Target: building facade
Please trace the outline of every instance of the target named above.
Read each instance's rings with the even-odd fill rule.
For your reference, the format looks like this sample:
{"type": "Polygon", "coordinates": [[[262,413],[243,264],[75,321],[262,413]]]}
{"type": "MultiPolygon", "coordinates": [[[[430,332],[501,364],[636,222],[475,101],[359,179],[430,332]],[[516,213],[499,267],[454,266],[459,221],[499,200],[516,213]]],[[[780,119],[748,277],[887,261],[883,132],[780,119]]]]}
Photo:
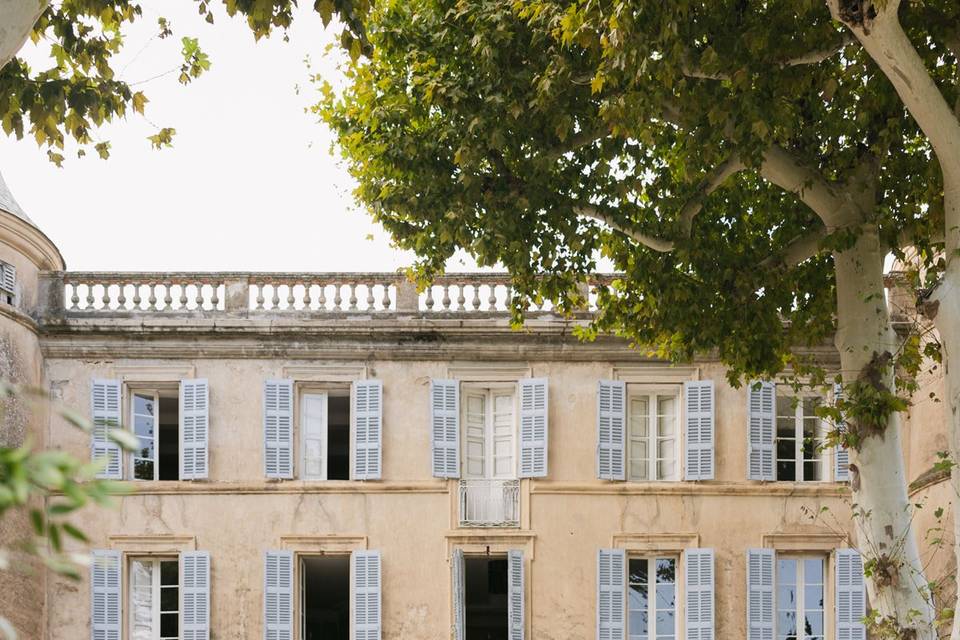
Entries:
{"type": "MultiPolygon", "coordinates": [[[[861,557],[855,552],[845,452],[817,446],[828,427],[813,415],[817,403],[832,401],[830,390],[795,397],[789,389],[766,382],[734,389],[721,364],[707,357],[673,367],[612,336],[581,342],[572,331],[590,311],[566,319],[546,308],[532,311],[521,331],[511,328],[505,308],[508,280],[499,274],[448,276],[420,295],[397,274],[69,273],[54,245],[25,217],[4,188],[0,190],[0,261],[16,271],[0,319],[11,375],[49,390],[56,402],[88,414],[96,427],[87,435],[51,412],[23,415],[7,442],[25,437],[83,458],[104,459],[104,476],[131,481],[137,489],[111,510],[84,510],[77,518],[95,550],[90,579],[79,584],[44,572],[2,579],[0,607],[30,638],[118,640],[235,638],[296,639],[618,640],[864,638],[861,618],[866,606],[861,557]],[[104,434],[113,428],[130,430],[139,440],[136,452],[123,452],[104,434]]],[[[911,431],[907,456],[918,478],[934,454],[911,431]]],[[[814,353],[827,367],[839,364],[832,346],[814,353]]],[[[931,479],[916,491],[942,491],[943,477],[931,479]]],[[[27,523],[4,523],[8,541],[27,523]]]]}

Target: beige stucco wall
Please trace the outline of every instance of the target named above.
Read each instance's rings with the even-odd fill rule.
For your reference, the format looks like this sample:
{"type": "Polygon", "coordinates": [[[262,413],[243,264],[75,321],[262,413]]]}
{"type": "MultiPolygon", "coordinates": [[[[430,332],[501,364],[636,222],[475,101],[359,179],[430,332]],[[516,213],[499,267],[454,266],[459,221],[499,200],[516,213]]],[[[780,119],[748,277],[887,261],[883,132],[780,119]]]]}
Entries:
{"type": "MultiPolygon", "coordinates": [[[[549,378],[549,478],[522,482],[523,508],[521,530],[457,529],[456,482],[431,478],[428,397],[430,378],[451,376],[451,367],[481,378],[483,364],[468,361],[430,360],[297,361],[263,358],[148,360],[50,358],[45,373],[65,405],[87,409],[91,378],[163,378],[165,368],[210,380],[210,480],[199,482],[138,483],[140,494],[123,499],[116,510],[87,513],[81,521],[96,547],[155,553],[187,548],[208,549],[212,555],[212,629],[216,638],[258,637],[261,633],[263,552],[268,549],[317,550],[380,549],[383,559],[384,639],[448,638],[451,620],[449,550],[459,544],[470,550],[520,548],[526,550],[528,637],[540,639],[591,637],[595,631],[596,550],[613,546],[678,554],[693,545],[717,550],[717,637],[743,637],[745,620],[745,552],[750,547],[771,546],[820,552],[847,544],[846,488],[835,484],[754,483],[746,481],[746,390],[729,388],[719,366],[704,363],[682,375],[715,380],[717,391],[717,480],[712,482],[616,483],[596,480],[596,381],[629,370],[634,375],[667,370],[658,363],[575,362],[550,360],[512,360],[495,366],[549,378]],[[262,381],[285,375],[285,367],[308,365],[342,370],[358,367],[384,382],[383,481],[372,482],[270,482],[262,479],[262,381]],[[827,506],[840,522],[811,523],[809,515],[827,506]]],[[[75,638],[89,611],[87,585],[51,579],[49,589],[49,639],[75,638]]],[[[49,442],[79,456],[88,455],[87,437],[53,417],[49,442]]]]}

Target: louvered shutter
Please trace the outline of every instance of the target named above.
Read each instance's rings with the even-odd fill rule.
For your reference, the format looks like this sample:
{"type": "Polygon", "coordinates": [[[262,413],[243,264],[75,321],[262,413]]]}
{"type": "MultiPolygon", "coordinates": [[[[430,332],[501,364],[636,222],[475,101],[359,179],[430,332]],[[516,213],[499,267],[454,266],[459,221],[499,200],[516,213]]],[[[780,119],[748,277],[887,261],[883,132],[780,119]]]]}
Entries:
{"type": "Polygon", "coordinates": [[[91,573],[91,640],[121,640],[121,561],[122,557],[121,552],[109,550],[96,550],[92,552],[91,573]]]}
{"type": "Polygon", "coordinates": [[[538,379],[520,379],[519,384],[520,410],[520,477],[546,477],[548,467],[548,382],[546,378],[538,379]]]}
{"type": "Polygon", "coordinates": [[[208,464],[209,450],[208,446],[209,428],[209,387],[206,379],[184,380],[180,381],[180,435],[181,441],[180,480],[204,479],[208,477],[208,464]]]}
{"type": "Polygon", "coordinates": [[[289,479],[293,478],[293,380],[267,380],[264,384],[264,407],[265,473],[267,477],[289,479]]]}
{"type": "Polygon", "coordinates": [[[686,569],[685,600],[686,620],[686,640],[715,640],[715,598],[714,594],[715,574],[714,549],[688,549],[684,555],[686,569]]]}
{"type": "Polygon", "coordinates": [[[837,640],[866,640],[866,630],[862,620],[866,613],[866,598],[862,557],[856,549],[837,549],[835,553],[836,568],[835,577],[837,640]]]}
{"type": "MultiPolygon", "coordinates": [[[[839,444],[834,447],[834,480],[840,482],[849,481],[849,452],[847,448],[839,444]]],[[[834,386],[834,401],[841,399],[843,395],[843,385],[837,382],[834,386]]],[[[842,424],[840,427],[842,431],[846,431],[846,425],[842,424]]]]}
{"type": "Polygon", "coordinates": [[[774,636],[774,570],[775,552],[771,549],[749,549],[747,556],[747,583],[748,590],[747,613],[748,640],[773,640],[774,636]]]}
{"type": "Polygon", "coordinates": [[[524,640],[525,634],[525,601],[524,592],[525,588],[524,559],[522,550],[509,550],[508,555],[508,636],[509,640],[524,640]]]}
{"type": "Polygon", "coordinates": [[[755,480],[775,480],[774,451],[775,423],[775,385],[771,382],[764,381],[750,384],[748,395],[748,479],[755,480]]]}
{"type": "Polygon", "coordinates": [[[265,555],[264,584],[264,640],[293,640],[293,553],[289,551],[267,551],[265,555]]]}
{"type": "Polygon", "coordinates": [[[0,287],[5,293],[2,299],[10,304],[17,304],[16,268],[11,264],[0,261],[0,287]]]}
{"type": "Polygon", "coordinates": [[[618,549],[600,549],[598,553],[597,592],[597,640],[623,640],[625,631],[626,569],[626,555],[624,550],[618,549]]]}
{"type": "Polygon", "coordinates": [[[210,636],[210,555],[207,551],[181,552],[182,610],[182,640],[209,640],[210,636]]]}
{"type": "Polygon", "coordinates": [[[452,554],[451,567],[454,619],[454,640],[465,640],[465,576],[464,555],[461,549],[454,549],[452,554]]]}
{"type": "Polygon", "coordinates": [[[689,381],[684,384],[685,408],[685,447],[686,451],[685,480],[707,480],[714,479],[715,455],[715,394],[713,380],[689,381]]]}
{"type": "Polygon", "coordinates": [[[97,478],[122,479],[122,455],[120,445],[108,437],[110,429],[121,428],[121,382],[117,380],[94,379],[92,383],[91,397],[93,430],[92,437],[91,455],[94,460],[106,459],[106,465],[97,478]]]}
{"type": "Polygon", "coordinates": [[[378,380],[355,381],[353,390],[354,406],[354,454],[353,477],[358,480],[381,479],[382,452],[382,382],[378,380]]]}
{"type": "Polygon", "coordinates": [[[353,640],[381,640],[381,597],[382,592],[381,581],[381,556],[379,551],[353,551],[351,555],[351,573],[353,580],[352,590],[353,606],[353,640]]]}
{"type": "Polygon", "coordinates": [[[432,472],[434,477],[460,478],[459,439],[459,383],[455,380],[433,379],[431,383],[430,401],[431,409],[432,472]]]}
{"type": "Polygon", "coordinates": [[[626,406],[626,388],[624,382],[600,380],[598,388],[597,436],[598,440],[597,456],[598,478],[610,480],[625,480],[626,406]]]}

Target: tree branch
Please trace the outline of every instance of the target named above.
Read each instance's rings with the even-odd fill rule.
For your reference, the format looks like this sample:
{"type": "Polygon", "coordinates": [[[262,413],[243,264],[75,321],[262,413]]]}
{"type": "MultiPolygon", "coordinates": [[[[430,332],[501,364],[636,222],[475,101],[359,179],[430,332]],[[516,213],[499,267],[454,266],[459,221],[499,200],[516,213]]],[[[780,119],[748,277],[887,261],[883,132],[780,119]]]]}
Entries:
{"type": "Polygon", "coordinates": [[[820,243],[828,234],[827,228],[819,224],[817,227],[793,239],[781,252],[769,256],[760,263],[760,268],[784,267],[789,268],[794,267],[817,255],[821,250],[820,243]]]}
{"type": "Polygon", "coordinates": [[[564,143],[545,152],[541,156],[544,160],[554,161],[560,158],[566,154],[597,141],[609,135],[610,131],[610,127],[605,122],[591,129],[581,131],[567,139],[564,143]]]}
{"type": "Polygon", "coordinates": [[[618,223],[608,214],[591,205],[581,205],[574,208],[574,212],[578,215],[598,221],[655,251],[664,253],[674,250],[674,241],[646,234],[618,223]]]}
{"type": "MultiPolygon", "coordinates": [[[[798,66],[818,64],[827,60],[835,55],[848,45],[857,41],[852,34],[847,33],[842,35],[840,42],[831,46],[810,51],[795,57],[773,62],[780,69],[798,66]]],[[[727,80],[731,78],[730,74],[721,72],[708,72],[699,67],[692,64],[688,61],[684,61],[681,66],[682,74],[693,78],[715,80],[727,80]]]]}
{"type": "Polygon", "coordinates": [[[851,199],[838,192],[818,171],[805,166],[789,152],[779,146],[773,145],[764,152],[760,172],[763,178],[787,191],[795,194],[820,217],[824,224],[829,227],[839,227],[859,222],[859,211],[851,199]]]}
{"type": "Polygon", "coordinates": [[[712,169],[698,185],[696,195],[686,202],[678,215],[677,224],[683,235],[687,236],[691,233],[693,221],[697,214],[701,211],[706,198],[719,188],[728,178],[746,168],[738,153],[733,153],[729,158],[712,169]]]}

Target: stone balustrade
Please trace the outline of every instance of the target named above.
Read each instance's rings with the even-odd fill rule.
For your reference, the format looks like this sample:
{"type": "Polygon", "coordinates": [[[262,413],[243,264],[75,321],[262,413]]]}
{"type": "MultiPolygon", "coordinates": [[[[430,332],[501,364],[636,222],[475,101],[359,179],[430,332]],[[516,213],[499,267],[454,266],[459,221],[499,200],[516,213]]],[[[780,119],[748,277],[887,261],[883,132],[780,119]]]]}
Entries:
{"type": "MultiPolygon", "coordinates": [[[[442,275],[421,292],[402,273],[380,272],[358,273],[295,273],[177,272],[161,273],[139,272],[48,272],[41,275],[41,304],[46,315],[69,315],[222,313],[271,314],[298,313],[313,314],[335,313],[358,314],[406,313],[423,314],[507,314],[512,294],[510,276],[505,273],[464,273],[442,275]]],[[[598,275],[590,279],[593,286],[606,286],[614,276],[598,275]]],[[[554,306],[548,301],[530,308],[534,312],[550,312],[554,306]]],[[[591,309],[594,294],[590,291],[591,309]]]]}

